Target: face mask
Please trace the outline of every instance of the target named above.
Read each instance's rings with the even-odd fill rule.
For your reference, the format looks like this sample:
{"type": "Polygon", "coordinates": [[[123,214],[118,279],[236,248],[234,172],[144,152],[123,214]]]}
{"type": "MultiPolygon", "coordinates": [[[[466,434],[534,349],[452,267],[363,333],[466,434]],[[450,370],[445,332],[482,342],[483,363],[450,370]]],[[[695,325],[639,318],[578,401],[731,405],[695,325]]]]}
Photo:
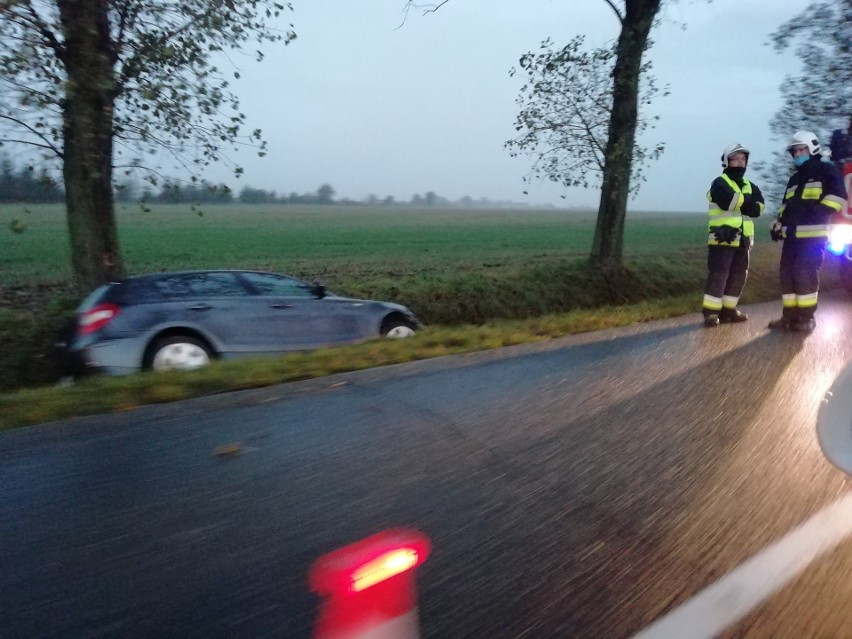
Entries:
{"type": "Polygon", "coordinates": [[[801,156],[794,157],[793,160],[794,164],[798,167],[800,167],[811,158],[810,157],[809,155],[799,155],[801,156]]]}
{"type": "Polygon", "coordinates": [[[724,172],[734,179],[743,179],[746,169],[745,167],[727,167],[724,172]]]}

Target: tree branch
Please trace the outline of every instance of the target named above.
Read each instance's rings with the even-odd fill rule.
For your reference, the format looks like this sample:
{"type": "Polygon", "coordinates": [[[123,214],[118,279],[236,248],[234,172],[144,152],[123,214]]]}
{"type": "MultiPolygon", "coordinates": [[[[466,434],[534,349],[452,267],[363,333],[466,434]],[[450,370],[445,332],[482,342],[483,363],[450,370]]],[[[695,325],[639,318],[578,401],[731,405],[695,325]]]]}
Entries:
{"type": "MultiPolygon", "coordinates": [[[[52,49],[60,60],[64,59],[65,53],[65,49],[57,39],[55,35],[47,26],[30,2],[26,2],[24,6],[32,19],[27,21],[32,23],[36,31],[41,34],[44,39],[47,46],[52,49]]],[[[22,15],[21,19],[26,19],[22,15]]]]}
{"type": "MultiPolygon", "coordinates": [[[[121,93],[127,81],[136,76],[138,72],[142,67],[140,60],[146,53],[154,48],[154,46],[139,48],[122,64],[119,81],[117,83],[117,94],[121,93]]],[[[216,6],[212,5],[203,13],[194,17],[182,25],[177,27],[170,32],[164,32],[157,37],[156,47],[160,47],[164,45],[174,38],[188,30],[202,19],[207,18],[214,14],[216,10],[220,8],[217,2],[216,6]]]]}
{"type": "Polygon", "coordinates": [[[620,23],[624,24],[624,18],[612,0],[604,0],[610,7],[614,11],[620,23]]]}
{"type": "Polygon", "coordinates": [[[419,9],[423,9],[423,15],[435,12],[450,0],[441,0],[438,4],[428,5],[415,3],[415,0],[407,0],[403,10],[403,11],[406,16],[411,8],[419,9]]]}
{"type": "Polygon", "coordinates": [[[43,144],[21,140],[3,139],[4,142],[11,142],[27,144],[33,146],[49,149],[61,159],[63,156],[62,152],[53,145],[48,138],[28,124],[18,119],[8,115],[0,114],[0,119],[8,120],[27,130],[42,141],[43,144]]]}

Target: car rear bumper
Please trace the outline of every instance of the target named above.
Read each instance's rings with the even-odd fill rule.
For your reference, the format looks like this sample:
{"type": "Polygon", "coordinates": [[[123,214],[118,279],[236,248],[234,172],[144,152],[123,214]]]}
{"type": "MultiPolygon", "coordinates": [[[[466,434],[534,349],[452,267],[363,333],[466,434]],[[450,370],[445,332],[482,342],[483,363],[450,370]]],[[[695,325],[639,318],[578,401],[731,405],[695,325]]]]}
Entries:
{"type": "Polygon", "coordinates": [[[57,356],[59,367],[63,374],[78,377],[96,373],[103,373],[111,375],[124,375],[133,373],[141,370],[142,355],[142,347],[136,339],[115,339],[87,345],[73,344],[69,347],[61,342],[57,344],[57,356]],[[128,365],[128,362],[138,362],[138,365],[128,365]]]}

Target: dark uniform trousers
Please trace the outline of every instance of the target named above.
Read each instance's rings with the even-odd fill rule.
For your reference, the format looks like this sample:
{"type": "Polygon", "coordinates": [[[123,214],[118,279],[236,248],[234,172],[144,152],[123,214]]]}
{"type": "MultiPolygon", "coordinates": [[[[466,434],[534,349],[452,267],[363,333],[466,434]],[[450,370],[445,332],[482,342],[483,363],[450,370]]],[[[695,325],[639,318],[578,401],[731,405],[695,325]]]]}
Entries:
{"type": "MultiPolygon", "coordinates": [[[[721,298],[729,296],[738,299],[746,282],[749,264],[751,242],[750,238],[742,237],[740,247],[729,247],[717,245],[708,246],[708,274],[705,287],[705,294],[721,298]]],[[[718,312],[704,308],[704,315],[718,312]]]]}
{"type": "Polygon", "coordinates": [[[783,316],[790,319],[803,320],[813,319],[817,306],[815,298],[813,305],[803,306],[795,304],[796,296],[815,295],[819,289],[820,279],[819,274],[824,258],[825,237],[820,238],[789,238],[784,240],[780,263],[780,284],[782,297],[784,301],[783,316]]]}

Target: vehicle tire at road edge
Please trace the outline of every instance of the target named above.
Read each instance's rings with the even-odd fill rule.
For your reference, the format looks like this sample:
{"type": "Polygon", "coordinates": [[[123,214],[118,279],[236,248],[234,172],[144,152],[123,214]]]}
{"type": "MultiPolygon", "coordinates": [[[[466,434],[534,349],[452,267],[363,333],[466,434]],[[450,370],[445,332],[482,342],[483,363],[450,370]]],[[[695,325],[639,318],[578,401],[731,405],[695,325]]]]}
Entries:
{"type": "Polygon", "coordinates": [[[143,364],[143,369],[159,372],[170,370],[190,370],[202,367],[210,363],[214,358],[214,352],[207,343],[199,338],[183,335],[172,335],[156,339],[148,347],[143,364]]]}
{"type": "Polygon", "coordinates": [[[381,331],[382,338],[399,339],[413,336],[417,333],[415,327],[409,322],[402,320],[390,320],[383,324],[381,331]]]}

